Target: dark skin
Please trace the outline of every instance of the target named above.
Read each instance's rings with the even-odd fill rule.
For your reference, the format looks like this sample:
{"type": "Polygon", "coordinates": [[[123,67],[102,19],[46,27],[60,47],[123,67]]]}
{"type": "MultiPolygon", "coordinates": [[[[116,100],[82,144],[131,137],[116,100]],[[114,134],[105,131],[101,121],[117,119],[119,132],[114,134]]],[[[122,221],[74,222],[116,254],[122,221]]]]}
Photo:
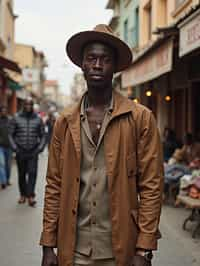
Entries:
{"type": "Polygon", "coordinates": [[[33,111],[33,103],[32,99],[26,99],[24,103],[24,112],[28,113],[32,113],[33,111]]]}
{"type": "Polygon", "coordinates": [[[106,110],[110,103],[112,95],[112,81],[114,69],[115,62],[114,55],[112,49],[102,44],[96,43],[87,45],[84,50],[82,69],[87,83],[88,89],[88,98],[89,106],[86,111],[88,120],[92,135],[94,143],[97,144],[99,136],[100,130],[97,126],[102,124],[106,110]]]}
{"type": "MultiPolygon", "coordinates": [[[[112,96],[112,83],[113,75],[115,71],[115,67],[116,59],[114,51],[108,46],[101,43],[95,43],[88,44],[83,51],[82,70],[84,74],[85,79],[87,83],[88,93],[88,99],[89,105],[86,111],[89,124],[93,140],[95,144],[97,144],[99,137],[100,130],[96,128],[98,124],[102,124],[106,110],[110,103],[112,96]]],[[[43,247],[43,253],[42,266],[58,266],[57,257],[52,247],[43,247]]],[[[140,257],[135,257],[134,261],[132,265],[139,266],[146,266],[144,258],[142,255],[143,250],[138,250],[137,253],[140,257]]]]}

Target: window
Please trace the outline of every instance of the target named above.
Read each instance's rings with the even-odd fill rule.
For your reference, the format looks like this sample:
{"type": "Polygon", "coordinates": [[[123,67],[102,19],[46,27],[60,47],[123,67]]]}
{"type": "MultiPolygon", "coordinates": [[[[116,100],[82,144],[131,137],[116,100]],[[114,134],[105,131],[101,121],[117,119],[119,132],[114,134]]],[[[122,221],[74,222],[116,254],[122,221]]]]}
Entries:
{"type": "Polygon", "coordinates": [[[131,42],[132,47],[138,47],[139,41],[139,8],[135,8],[137,9],[134,9],[133,16],[133,20],[134,22],[133,27],[131,33],[131,38],[132,44],[131,42]]]}
{"type": "Polygon", "coordinates": [[[135,46],[138,46],[139,42],[139,7],[135,9],[135,46]]]}
{"type": "Polygon", "coordinates": [[[127,18],[124,22],[124,41],[127,42],[128,42],[128,20],[127,18]]]}
{"type": "Polygon", "coordinates": [[[147,20],[148,26],[147,24],[148,32],[148,40],[151,40],[152,32],[152,5],[150,4],[147,9],[147,20]]]}

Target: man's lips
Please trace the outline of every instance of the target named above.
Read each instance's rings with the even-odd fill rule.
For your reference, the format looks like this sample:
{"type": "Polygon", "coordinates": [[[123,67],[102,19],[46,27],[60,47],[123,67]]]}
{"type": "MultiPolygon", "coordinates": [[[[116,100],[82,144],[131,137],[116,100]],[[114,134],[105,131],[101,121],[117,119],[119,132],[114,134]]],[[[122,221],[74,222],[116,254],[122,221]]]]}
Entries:
{"type": "Polygon", "coordinates": [[[103,79],[104,78],[103,75],[97,74],[91,74],[90,77],[92,79],[103,79]]]}

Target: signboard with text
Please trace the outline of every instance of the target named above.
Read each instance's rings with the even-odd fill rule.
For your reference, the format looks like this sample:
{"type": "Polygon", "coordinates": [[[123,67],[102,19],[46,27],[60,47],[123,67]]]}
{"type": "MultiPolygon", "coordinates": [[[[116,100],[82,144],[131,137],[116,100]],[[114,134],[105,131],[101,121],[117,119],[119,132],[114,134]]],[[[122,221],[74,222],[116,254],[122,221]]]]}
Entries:
{"type": "Polygon", "coordinates": [[[146,82],[158,77],[163,74],[168,72],[171,71],[172,67],[173,44],[173,40],[170,39],[153,51],[146,56],[144,56],[130,68],[122,73],[122,87],[124,88],[130,86],[135,86],[146,82]]]}
{"type": "Polygon", "coordinates": [[[181,57],[200,47],[200,13],[198,10],[198,13],[195,13],[195,17],[194,15],[190,20],[185,22],[181,25],[180,26],[180,42],[179,57],[181,57]]]}

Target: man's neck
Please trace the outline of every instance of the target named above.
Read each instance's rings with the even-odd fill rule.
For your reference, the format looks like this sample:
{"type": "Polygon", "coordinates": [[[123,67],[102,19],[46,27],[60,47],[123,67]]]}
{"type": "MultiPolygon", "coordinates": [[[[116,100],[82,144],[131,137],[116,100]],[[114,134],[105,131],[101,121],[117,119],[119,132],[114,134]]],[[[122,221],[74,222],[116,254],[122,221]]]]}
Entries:
{"type": "Polygon", "coordinates": [[[88,101],[90,106],[95,107],[103,107],[109,105],[112,97],[112,87],[106,89],[102,89],[88,88],[88,101]]]}

